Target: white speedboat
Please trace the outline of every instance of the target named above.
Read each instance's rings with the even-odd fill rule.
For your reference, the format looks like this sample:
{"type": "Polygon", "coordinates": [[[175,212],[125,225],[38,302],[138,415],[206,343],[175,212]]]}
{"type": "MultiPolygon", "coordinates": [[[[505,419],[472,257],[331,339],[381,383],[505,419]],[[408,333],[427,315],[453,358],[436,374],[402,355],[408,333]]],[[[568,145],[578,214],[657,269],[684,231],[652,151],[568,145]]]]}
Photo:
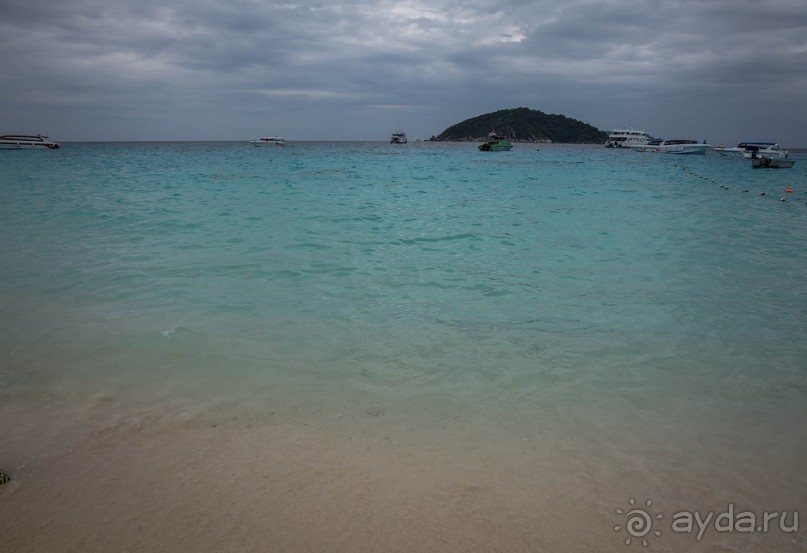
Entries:
{"type": "Polygon", "coordinates": [[[608,139],[605,144],[605,147],[612,148],[629,148],[635,146],[647,144],[652,139],[648,134],[643,131],[630,129],[614,129],[609,134],[608,139]]]}
{"type": "Polygon", "coordinates": [[[36,148],[58,149],[60,147],[58,143],[49,141],[47,136],[39,135],[0,135],[0,149],[13,149],[36,148]]]}
{"type": "Polygon", "coordinates": [[[676,139],[672,140],[665,140],[661,142],[657,148],[659,153],[678,154],[705,154],[710,145],[704,142],[700,143],[694,140],[686,139],[676,139]]]}
{"type": "Polygon", "coordinates": [[[747,159],[752,159],[756,157],[766,157],[770,159],[784,159],[788,157],[789,153],[788,151],[779,149],[779,145],[775,144],[774,146],[767,148],[758,147],[753,145],[748,147],[742,154],[743,157],[747,159]]]}
{"type": "Polygon", "coordinates": [[[726,148],[722,144],[713,150],[722,155],[727,155],[732,154],[739,155],[743,155],[752,151],[765,150],[779,150],[779,144],[774,142],[741,142],[735,147],[726,148]]]}
{"type": "Polygon", "coordinates": [[[390,143],[395,144],[403,144],[407,143],[407,138],[405,132],[399,130],[393,133],[392,132],[390,143]]]}
{"type": "Polygon", "coordinates": [[[642,153],[659,153],[659,147],[663,141],[662,139],[654,139],[644,144],[634,144],[629,147],[634,151],[642,153]]]}
{"type": "Polygon", "coordinates": [[[251,141],[252,145],[257,147],[264,146],[286,146],[285,141],[283,137],[277,136],[269,136],[267,137],[262,137],[256,140],[251,141]]]}

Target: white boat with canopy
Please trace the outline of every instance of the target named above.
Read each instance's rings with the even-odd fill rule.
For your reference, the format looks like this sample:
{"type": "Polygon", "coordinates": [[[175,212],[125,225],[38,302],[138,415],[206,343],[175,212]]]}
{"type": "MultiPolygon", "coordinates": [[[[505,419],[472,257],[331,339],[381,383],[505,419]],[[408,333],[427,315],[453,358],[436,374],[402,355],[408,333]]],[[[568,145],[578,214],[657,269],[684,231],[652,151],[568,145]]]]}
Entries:
{"type": "Polygon", "coordinates": [[[715,148],[715,152],[725,155],[730,154],[743,154],[754,149],[758,150],[761,149],[767,150],[772,149],[779,150],[779,144],[774,142],[741,142],[735,147],[725,147],[721,144],[719,147],[715,148]]]}

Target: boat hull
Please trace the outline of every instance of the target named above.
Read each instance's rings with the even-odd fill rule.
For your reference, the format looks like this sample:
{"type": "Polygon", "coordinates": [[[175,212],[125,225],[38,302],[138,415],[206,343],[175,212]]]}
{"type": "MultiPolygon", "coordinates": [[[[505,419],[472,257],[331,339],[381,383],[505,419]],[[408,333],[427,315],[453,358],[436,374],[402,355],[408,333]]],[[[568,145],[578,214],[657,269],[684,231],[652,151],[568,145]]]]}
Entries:
{"type": "Polygon", "coordinates": [[[57,144],[44,145],[42,144],[0,144],[0,150],[8,150],[31,149],[58,149],[61,147],[57,144]]]}
{"type": "Polygon", "coordinates": [[[493,141],[489,141],[483,144],[478,147],[480,151],[508,151],[512,149],[512,145],[509,141],[505,140],[497,140],[493,141]]]}
{"type": "Polygon", "coordinates": [[[759,150],[755,151],[751,151],[745,152],[741,155],[747,159],[761,158],[780,159],[784,159],[788,157],[789,153],[788,151],[778,150],[759,150]]]}
{"type": "Polygon", "coordinates": [[[790,168],[794,165],[795,161],[786,159],[782,159],[770,158],[763,157],[761,158],[752,158],[752,168],[790,168]]]}
{"type": "Polygon", "coordinates": [[[644,144],[642,145],[634,145],[630,146],[630,149],[636,152],[643,153],[659,153],[659,146],[656,144],[644,144]]]}
{"type": "Polygon", "coordinates": [[[673,146],[659,147],[659,152],[669,154],[690,155],[700,155],[705,154],[709,146],[705,144],[701,145],[673,146]]]}

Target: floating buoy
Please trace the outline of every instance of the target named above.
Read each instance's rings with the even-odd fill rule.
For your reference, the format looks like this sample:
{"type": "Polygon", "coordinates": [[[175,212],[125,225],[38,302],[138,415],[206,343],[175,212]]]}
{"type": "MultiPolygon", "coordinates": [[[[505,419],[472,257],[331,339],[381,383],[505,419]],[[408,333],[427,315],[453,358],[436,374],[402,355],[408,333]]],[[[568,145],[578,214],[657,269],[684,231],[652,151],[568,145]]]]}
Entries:
{"type": "Polygon", "coordinates": [[[783,191],[786,193],[792,193],[793,191],[793,189],[789,188],[787,188],[783,191]]]}
{"type": "Polygon", "coordinates": [[[11,476],[6,471],[2,470],[0,470],[0,485],[4,484],[10,481],[11,480],[11,476]]]}

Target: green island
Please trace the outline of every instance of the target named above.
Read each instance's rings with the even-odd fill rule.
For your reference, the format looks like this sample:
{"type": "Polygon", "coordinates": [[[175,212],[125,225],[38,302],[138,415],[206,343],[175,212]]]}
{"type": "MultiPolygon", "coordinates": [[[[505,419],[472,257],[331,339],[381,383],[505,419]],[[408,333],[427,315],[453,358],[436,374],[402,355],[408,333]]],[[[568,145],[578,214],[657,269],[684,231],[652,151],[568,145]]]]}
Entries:
{"type": "Polygon", "coordinates": [[[550,114],[524,107],[501,110],[471,118],[448,128],[438,135],[430,137],[429,141],[448,141],[471,142],[485,141],[490,133],[494,132],[512,142],[545,143],[563,143],[586,144],[605,143],[608,133],[588,124],[562,115],[550,114]]]}

